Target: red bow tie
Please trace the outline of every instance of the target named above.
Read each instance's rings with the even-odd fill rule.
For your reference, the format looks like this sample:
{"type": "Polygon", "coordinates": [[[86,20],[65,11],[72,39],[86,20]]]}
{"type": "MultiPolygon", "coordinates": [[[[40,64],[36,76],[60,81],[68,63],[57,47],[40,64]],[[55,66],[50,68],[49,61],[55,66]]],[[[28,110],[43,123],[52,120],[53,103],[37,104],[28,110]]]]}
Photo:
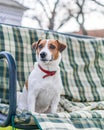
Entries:
{"type": "Polygon", "coordinates": [[[43,78],[47,78],[46,77],[55,75],[56,71],[50,71],[43,69],[38,63],[38,66],[40,69],[41,70],[45,73],[47,74],[43,76],[43,78]]]}

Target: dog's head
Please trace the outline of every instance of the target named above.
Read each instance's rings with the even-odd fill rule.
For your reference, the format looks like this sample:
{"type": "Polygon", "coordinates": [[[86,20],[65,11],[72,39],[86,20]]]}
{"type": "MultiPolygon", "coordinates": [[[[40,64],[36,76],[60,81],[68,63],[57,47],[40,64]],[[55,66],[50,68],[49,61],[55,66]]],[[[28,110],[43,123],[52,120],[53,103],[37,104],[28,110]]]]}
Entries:
{"type": "Polygon", "coordinates": [[[58,59],[59,57],[60,52],[62,52],[66,47],[66,45],[62,43],[57,40],[51,39],[43,39],[45,40],[40,40],[37,42],[32,44],[32,49],[33,47],[36,51],[37,58],[41,61],[45,63],[47,63],[58,59]]]}

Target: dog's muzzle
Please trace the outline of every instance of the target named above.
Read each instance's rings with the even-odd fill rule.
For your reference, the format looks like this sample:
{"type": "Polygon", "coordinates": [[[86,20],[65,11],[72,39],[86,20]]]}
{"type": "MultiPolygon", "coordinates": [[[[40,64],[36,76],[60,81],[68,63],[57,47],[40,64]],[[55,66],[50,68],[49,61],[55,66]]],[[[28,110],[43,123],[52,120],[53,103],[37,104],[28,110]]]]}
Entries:
{"type": "Polygon", "coordinates": [[[47,53],[45,52],[44,52],[40,53],[40,55],[41,59],[45,59],[47,55],[47,53]]]}
{"type": "Polygon", "coordinates": [[[48,54],[45,52],[41,52],[40,55],[40,60],[44,62],[49,62],[53,60],[53,57],[50,55],[49,57],[48,54]]]}

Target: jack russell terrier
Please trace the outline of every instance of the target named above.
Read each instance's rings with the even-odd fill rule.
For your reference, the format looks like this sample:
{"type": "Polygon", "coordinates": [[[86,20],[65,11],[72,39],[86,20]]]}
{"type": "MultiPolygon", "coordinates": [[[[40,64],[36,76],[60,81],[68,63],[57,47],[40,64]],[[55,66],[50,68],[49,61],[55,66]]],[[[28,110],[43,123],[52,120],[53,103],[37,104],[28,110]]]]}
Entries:
{"type": "Polygon", "coordinates": [[[62,84],[60,74],[60,70],[59,65],[61,58],[61,53],[66,47],[66,45],[62,43],[57,40],[49,39],[43,39],[45,40],[40,40],[36,43],[34,43],[32,44],[32,48],[36,50],[36,57],[37,61],[34,66],[34,68],[30,74],[28,80],[23,89],[23,92],[18,95],[17,96],[17,104],[18,108],[22,109],[26,109],[30,111],[30,112],[47,113],[56,113],[58,104],[59,103],[61,90],[62,84]]]}

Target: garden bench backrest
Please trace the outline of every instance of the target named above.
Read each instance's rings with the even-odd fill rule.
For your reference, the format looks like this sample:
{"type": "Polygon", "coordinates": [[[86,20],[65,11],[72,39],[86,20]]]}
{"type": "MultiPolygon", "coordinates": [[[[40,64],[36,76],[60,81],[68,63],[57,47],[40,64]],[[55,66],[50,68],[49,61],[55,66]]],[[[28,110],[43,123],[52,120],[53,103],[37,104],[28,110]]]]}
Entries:
{"type": "MultiPolygon", "coordinates": [[[[67,44],[67,48],[66,49],[62,54],[62,60],[60,64],[61,70],[62,83],[63,83],[62,95],[66,95],[69,99],[69,100],[78,101],[97,101],[104,100],[104,93],[103,95],[104,89],[104,51],[103,53],[104,47],[104,39],[85,38],[75,37],[68,35],[55,32],[42,30],[25,28],[9,26],[7,25],[0,25],[0,51],[7,51],[11,53],[14,58],[16,62],[17,68],[17,90],[22,91],[25,82],[28,78],[29,73],[30,73],[33,68],[33,65],[36,60],[35,55],[35,51],[33,51],[31,47],[32,43],[37,41],[40,39],[47,39],[45,38],[57,39],[66,44],[67,44]]],[[[8,102],[8,70],[6,62],[1,60],[0,63],[0,75],[0,102],[8,102]]]]}

